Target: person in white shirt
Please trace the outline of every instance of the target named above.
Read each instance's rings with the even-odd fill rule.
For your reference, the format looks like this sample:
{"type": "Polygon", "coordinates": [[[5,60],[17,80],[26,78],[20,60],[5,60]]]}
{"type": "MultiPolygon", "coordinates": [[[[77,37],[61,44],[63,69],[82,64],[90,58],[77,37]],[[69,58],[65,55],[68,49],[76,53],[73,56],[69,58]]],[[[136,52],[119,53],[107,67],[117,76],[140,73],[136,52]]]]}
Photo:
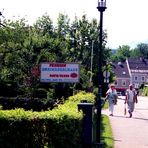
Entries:
{"type": "Polygon", "coordinates": [[[117,99],[118,97],[117,92],[115,88],[115,85],[113,84],[111,84],[109,89],[107,90],[106,95],[106,100],[108,100],[109,108],[109,112],[110,114],[108,115],[113,116],[114,109],[114,105],[117,103],[117,99]]]}
{"type": "Polygon", "coordinates": [[[134,88],[132,84],[130,84],[129,87],[126,92],[125,105],[127,103],[129,115],[130,119],[132,117],[132,113],[133,113],[135,107],[135,103],[139,102],[138,101],[137,98],[137,94],[135,89],[134,88]]]}

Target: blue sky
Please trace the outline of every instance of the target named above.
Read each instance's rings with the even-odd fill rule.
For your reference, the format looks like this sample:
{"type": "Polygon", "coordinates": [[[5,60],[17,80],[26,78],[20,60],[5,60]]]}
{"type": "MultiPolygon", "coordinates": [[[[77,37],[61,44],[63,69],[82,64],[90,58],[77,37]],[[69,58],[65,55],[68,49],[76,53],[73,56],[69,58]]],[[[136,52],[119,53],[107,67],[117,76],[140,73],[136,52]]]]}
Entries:
{"type": "MultiPolygon", "coordinates": [[[[107,45],[108,47],[116,49],[117,48],[121,45],[128,45],[134,48],[137,44],[142,43],[148,43],[148,22],[147,18],[148,10],[147,8],[148,4],[148,0],[106,0],[107,2],[107,8],[105,12],[104,13],[104,29],[106,29],[108,34],[107,45]]],[[[80,17],[84,14],[86,14],[88,18],[89,19],[96,18],[99,22],[99,15],[100,17],[98,10],[96,9],[97,5],[97,0],[5,0],[1,1],[0,10],[1,12],[3,8],[4,9],[3,14],[7,19],[9,18],[11,19],[24,17],[31,23],[35,22],[36,19],[41,16],[47,12],[52,19],[55,20],[57,19],[59,13],[63,13],[68,14],[68,15],[71,19],[71,20],[76,16],[80,17]]]]}

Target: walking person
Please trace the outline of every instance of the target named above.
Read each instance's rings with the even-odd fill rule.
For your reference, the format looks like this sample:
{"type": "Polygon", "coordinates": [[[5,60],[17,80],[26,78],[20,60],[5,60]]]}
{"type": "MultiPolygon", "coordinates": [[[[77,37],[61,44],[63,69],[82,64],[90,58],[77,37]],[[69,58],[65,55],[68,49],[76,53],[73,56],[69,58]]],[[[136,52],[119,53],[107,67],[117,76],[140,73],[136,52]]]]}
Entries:
{"type": "Polygon", "coordinates": [[[111,84],[109,89],[107,90],[106,95],[106,100],[108,100],[109,108],[109,115],[112,116],[113,116],[114,109],[114,105],[118,104],[117,103],[117,99],[118,97],[117,92],[115,88],[115,85],[113,84],[111,84]]]}
{"type": "Polygon", "coordinates": [[[127,102],[128,111],[130,119],[132,117],[132,113],[133,113],[135,107],[135,103],[139,102],[138,101],[137,98],[137,94],[135,89],[134,88],[132,84],[130,84],[129,87],[126,92],[125,103],[126,104],[127,102]]]}

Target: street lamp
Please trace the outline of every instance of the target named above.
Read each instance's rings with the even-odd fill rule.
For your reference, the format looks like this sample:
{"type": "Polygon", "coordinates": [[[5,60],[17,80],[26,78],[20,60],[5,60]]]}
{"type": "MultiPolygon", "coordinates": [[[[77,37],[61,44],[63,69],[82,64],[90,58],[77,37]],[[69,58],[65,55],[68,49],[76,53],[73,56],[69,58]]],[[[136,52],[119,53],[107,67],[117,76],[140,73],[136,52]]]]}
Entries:
{"type": "Polygon", "coordinates": [[[98,0],[98,6],[97,8],[100,13],[100,26],[99,30],[100,28],[99,32],[100,30],[99,35],[99,54],[98,65],[99,63],[98,67],[99,65],[98,74],[98,96],[96,102],[97,115],[96,124],[96,144],[101,145],[101,99],[102,83],[103,78],[102,75],[102,55],[103,57],[102,52],[103,54],[102,42],[103,26],[103,12],[105,11],[106,7],[106,0],[98,0]]]}

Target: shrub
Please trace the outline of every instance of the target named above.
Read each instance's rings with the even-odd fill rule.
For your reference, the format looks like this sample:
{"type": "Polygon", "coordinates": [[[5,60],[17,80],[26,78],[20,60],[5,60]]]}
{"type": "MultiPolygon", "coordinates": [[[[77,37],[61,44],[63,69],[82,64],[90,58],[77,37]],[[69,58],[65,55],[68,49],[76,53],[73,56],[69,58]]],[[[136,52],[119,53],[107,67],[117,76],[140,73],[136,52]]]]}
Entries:
{"type": "Polygon", "coordinates": [[[93,102],[95,97],[94,95],[90,93],[80,92],[74,96],[70,97],[62,104],[58,105],[55,109],[47,111],[41,112],[25,111],[24,109],[6,110],[0,110],[0,147],[3,148],[18,148],[22,147],[27,148],[33,147],[31,148],[41,148],[45,147],[56,148],[82,148],[81,133],[82,135],[82,122],[83,116],[82,112],[78,112],[77,105],[77,103],[81,102],[81,100],[88,100],[88,102],[93,102]]]}
{"type": "Polygon", "coordinates": [[[39,98],[7,98],[1,97],[0,100],[0,105],[3,106],[3,109],[9,109],[22,108],[26,110],[40,111],[45,110],[52,109],[54,107],[55,101],[56,100],[50,100],[39,98]]]}

